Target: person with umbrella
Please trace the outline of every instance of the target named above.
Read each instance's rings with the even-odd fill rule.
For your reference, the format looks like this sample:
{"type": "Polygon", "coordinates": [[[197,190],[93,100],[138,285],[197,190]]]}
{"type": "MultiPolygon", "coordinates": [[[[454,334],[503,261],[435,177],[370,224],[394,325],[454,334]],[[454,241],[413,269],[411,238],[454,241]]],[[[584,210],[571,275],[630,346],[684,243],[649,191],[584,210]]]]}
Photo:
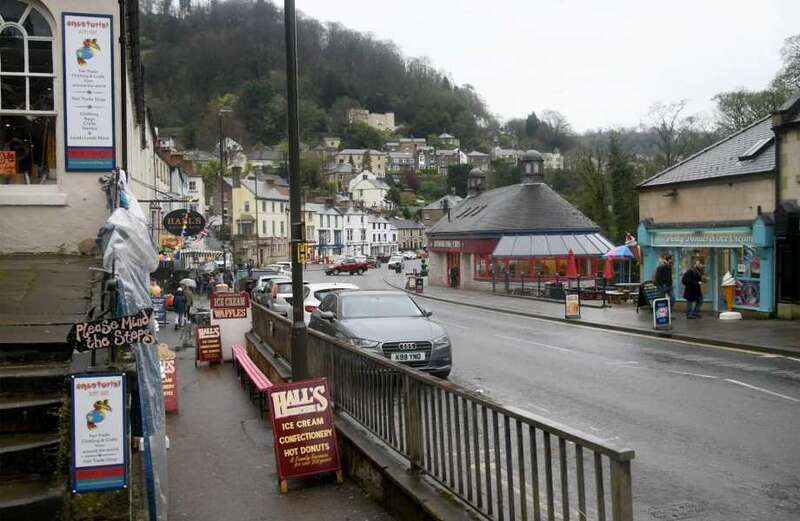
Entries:
{"type": "Polygon", "coordinates": [[[173,307],[176,314],[175,325],[176,330],[183,326],[185,318],[186,308],[186,299],[182,288],[179,287],[176,292],[173,299],[173,307]]]}

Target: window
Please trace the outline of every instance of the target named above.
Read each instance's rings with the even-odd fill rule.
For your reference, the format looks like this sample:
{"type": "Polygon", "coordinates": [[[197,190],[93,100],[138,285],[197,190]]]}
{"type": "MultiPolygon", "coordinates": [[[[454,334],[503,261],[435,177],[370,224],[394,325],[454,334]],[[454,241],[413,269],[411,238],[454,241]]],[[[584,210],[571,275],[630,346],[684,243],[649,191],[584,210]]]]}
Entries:
{"type": "Polygon", "coordinates": [[[261,229],[262,234],[265,234],[266,232],[266,221],[263,220],[261,221],[262,225],[262,231],[261,229]]]}
{"type": "Polygon", "coordinates": [[[196,181],[189,181],[188,186],[189,184],[189,190],[192,191],[196,191],[196,181]]]}
{"type": "Polygon", "coordinates": [[[272,236],[275,237],[276,235],[276,225],[275,221],[272,221],[272,236]]]}
{"type": "Polygon", "coordinates": [[[54,84],[55,80],[53,47],[54,39],[50,24],[41,12],[25,2],[14,0],[0,1],[0,150],[14,152],[15,165],[13,170],[0,171],[0,184],[51,184],[56,182],[56,118],[54,94],[54,84]]]}
{"type": "Polygon", "coordinates": [[[330,215],[328,215],[327,218],[327,227],[330,227],[331,226],[331,222],[330,215]]]}
{"type": "Polygon", "coordinates": [[[280,236],[283,237],[284,237],[284,223],[282,220],[280,223],[280,236]]]}
{"type": "Polygon", "coordinates": [[[262,212],[266,212],[266,201],[262,201],[262,206],[261,204],[262,210],[262,212]]]}
{"type": "Polygon", "coordinates": [[[250,205],[249,201],[245,201],[244,204],[244,212],[249,212],[250,210],[250,205]]]}
{"type": "Polygon", "coordinates": [[[273,200],[272,205],[272,213],[275,213],[275,203],[273,200]]]}
{"type": "Polygon", "coordinates": [[[280,203],[280,213],[284,213],[285,210],[284,203],[280,203]]]}
{"type": "Polygon", "coordinates": [[[319,226],[322,227],[323,225],[323,217],[321,214],[319,217],[319,226]]]}

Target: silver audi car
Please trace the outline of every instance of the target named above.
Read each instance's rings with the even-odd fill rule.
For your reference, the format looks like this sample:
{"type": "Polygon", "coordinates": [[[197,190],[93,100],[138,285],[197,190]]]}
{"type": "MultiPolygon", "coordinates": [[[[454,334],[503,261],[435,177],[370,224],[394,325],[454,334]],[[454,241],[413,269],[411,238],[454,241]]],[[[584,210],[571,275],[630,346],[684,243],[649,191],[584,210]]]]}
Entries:
{"type": "Polygon", "coordinates": [[[309,327],[359,347],[376,351],[393,360],[422,370],[440,378],[447,378],[451,370],[452,359],[451,342],[444,330],[429,318],[432,313],[422,308],[406,293],[398,291],[369,290],[365,291],[344,291],[327,295],[311,316],[309,327]]]}

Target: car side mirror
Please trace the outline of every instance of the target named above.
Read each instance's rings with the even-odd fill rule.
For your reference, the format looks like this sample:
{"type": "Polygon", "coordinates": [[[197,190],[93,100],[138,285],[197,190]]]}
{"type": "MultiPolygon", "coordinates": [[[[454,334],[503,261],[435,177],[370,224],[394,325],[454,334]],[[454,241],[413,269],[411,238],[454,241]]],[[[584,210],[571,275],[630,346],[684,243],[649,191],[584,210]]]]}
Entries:
{"type": "Polygon", "coordinates": [[[433,311],[427,310],[423,310],[423,316],[427,317],[431,317],[433,315],[433,311]]]}
{"type": "Polygon", "coordinates": [[[333,321],[335,318],[335,314],[331,311],[319,311],[319,316],[321,319],[333,321]]]}

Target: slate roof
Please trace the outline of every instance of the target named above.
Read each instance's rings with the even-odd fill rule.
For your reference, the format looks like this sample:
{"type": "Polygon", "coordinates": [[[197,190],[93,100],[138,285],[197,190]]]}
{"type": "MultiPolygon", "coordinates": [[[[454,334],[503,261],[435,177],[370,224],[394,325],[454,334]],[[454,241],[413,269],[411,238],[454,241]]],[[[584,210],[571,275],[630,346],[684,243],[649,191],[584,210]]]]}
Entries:
{"type": "Polygon", "coordinates": [[[600,232],[600,227],[583,214],[544,183],[526,183],[507,186],[484,192],[476,196],[469,197],[452,210],[450,219],[442,218],[428,230],[429,237],[439,234],[484,235],[494,235],[530,233],[575,233],[600,232]]]}
{"type": "Polygon", "coordinates": [[[398,219],[394,218],[389,220],[392,225],[399,230],[402,229],[424,229],[425,226],[415,221],[406,219],[398,219]]]}
{"type": "Polygon", "coordinates": [[[284,201],[289,201],[289,196],[287,191],[285,188],[282,190],[274,185],[270,187],[265,181],[259,181],[256,192],[256,182],[252,180],[242,179],[241,181],[241,185],[253,194],[257,193],[258,199],[272,199],[284,201]]]}
{"type": "Polygon", "coordinates": [[[644,181],[637,186],[646,188],[681,183],[716,179],[743,175],[775,172],[775,153],[774,134],[771,127],[771,116],[767,116],[747,127],[713,144],[690,157],[644,181]],[[764,147],[751,159],[739,159],[745,152],[758,142],[767,139],[773,140],[764,147]]]}

